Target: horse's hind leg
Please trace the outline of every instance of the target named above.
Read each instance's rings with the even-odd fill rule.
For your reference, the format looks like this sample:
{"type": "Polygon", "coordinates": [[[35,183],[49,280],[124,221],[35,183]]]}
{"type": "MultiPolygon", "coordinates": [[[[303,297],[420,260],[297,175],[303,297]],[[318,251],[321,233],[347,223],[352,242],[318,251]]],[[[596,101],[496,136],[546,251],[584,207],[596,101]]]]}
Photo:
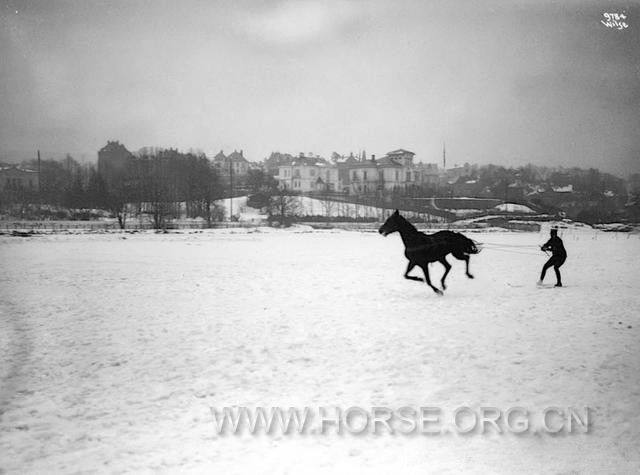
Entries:
{"type": "Polygon", "coordinates": [[[428,263],[425,264],[420,266],[423,270],[425,276],[425,280],[428,286],[430,286],[437,294],[442,295],[442,291],[431,284],[428,268],[428,263]]]}
{"type": "Polygon", "coordinates": [[[446,259],[446,258],[443,257],[439,262],[445,267],[445,271],[441,279],[441,281],[442,289],[445,290],[446,288],[445,280],[451,268],[451,266],[446,259]]]}
{"type": "Polygon", "coordinates": [[[417,265],[411,261],[410,261],[407,267],[406,271],[404,275],[405,279],[413,280],[421,282],[425,280],[419,277],[411,276],[408,275],[411,270],[417,265]]]}
{"type": "Polygon", "coordinates": [[[455,252],[457,253],[453,253],[454,257],[458,259],[459,260],[464,260],[466,264],[466,273],[467,277],[473,279],[474,277],[469,271],[469,265],[470,259],[468,255],[463,253],[464,252],[455,252]]]}

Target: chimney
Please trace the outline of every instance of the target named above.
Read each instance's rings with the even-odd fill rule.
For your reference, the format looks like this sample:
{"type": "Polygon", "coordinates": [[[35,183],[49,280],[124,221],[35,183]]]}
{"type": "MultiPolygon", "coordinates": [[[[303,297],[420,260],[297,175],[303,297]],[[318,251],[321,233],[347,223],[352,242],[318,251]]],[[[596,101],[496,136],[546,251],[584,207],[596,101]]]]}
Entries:
{"type": "Polygon", "coordinates": [[[371,156],[371,160],[374,161],[375,161],[375,154],[372,154],[371,156]]]}
{"type": "Polygon", "coordinates": [[[243,149],[241,149],[240,152],[239,151],[241,157],[243,157],[243,149]]]}

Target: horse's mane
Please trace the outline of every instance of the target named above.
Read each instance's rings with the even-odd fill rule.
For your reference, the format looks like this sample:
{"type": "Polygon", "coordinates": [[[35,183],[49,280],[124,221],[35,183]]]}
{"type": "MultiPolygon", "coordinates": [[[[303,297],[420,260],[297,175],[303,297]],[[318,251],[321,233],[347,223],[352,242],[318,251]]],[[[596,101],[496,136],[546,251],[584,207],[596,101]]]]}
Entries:
{"type": "Polygon", "coordinates": [[[416,227],[405,218],[402,215],[398,214],[398,216],[401,220],[402,223],[405,227],[413,232],[419,232],[416,227]]]}

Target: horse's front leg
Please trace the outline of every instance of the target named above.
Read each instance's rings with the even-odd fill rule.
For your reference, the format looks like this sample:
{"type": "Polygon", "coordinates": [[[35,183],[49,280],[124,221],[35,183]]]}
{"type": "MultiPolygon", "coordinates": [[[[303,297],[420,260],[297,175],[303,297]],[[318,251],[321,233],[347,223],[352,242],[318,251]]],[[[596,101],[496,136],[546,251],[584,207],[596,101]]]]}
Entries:
{"type": "Polygon", "coordinates": [[[421,282],[425,280],[423,278],[408,275],[411,270],[417,265],[411,261],[410,260],[403,278],[410,280],[420,281],[421,282]]]}
{"type": "Polygon", "coordinates": [[[439,295],[442,295],[443,293],[441,290],[432,285],[429,274],[428,267],[428,263],[423,264],[425,265],[420,265],[423,270],[425,276],[425,280],[428,286],[429,285],[433,290],[433,291],[439,295]]]}
{"type": "Polygon", "coordinates": [[[475,277],[469,272],[470,258],[468,255],[464,255],[464,259],[466,263],[466,273],[467,277],[472,279],[475,277]]]}
{"type": "Polygon", "coordinates": [[[453,254],[456,259],[465,261],[466,267],[466,276],[469,278],[473,279],[474,277],[469,271],[469,267],[470,259],[468,255],[461,252],[458,252],[453,254]]]}
{"type": "Polygon", "coordinates": [[[442,289],[445,290],[446,288],[445,280],[451,268],[451,266],[446,259],[446,258],[443,257],[439,262],[445,267],[445,271],[441,279],[441,281],[442,289]]]}

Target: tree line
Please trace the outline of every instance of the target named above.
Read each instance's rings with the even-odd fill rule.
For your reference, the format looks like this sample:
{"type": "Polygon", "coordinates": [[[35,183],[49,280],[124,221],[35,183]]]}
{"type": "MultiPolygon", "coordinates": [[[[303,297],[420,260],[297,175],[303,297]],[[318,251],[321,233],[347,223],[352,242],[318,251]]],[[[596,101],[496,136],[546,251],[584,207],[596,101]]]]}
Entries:
{"type": "MultiPolygon", "coordinates": [[[[121,228],[125,228],[127,219],[132,216],[147,216],[155,229],[163,229],[171,219],[179,217],[202,218],[209,224],[224,219],[224,208],[220,201],[231,194],[229,181],[225,179],[221,170],[200,151],[183,153],[173,149],[146,148],[142,149],[122,166],[109,169],[101,174],[96,164],[80,163],[69,154],[62,160],[47,159],[26,161],[21,164],[22,168],[39,170],[39,184],[38,189],[6,188],[0,192],[0,209],[4,213],[25,219],[91,219],[99,216],[101,209],[116,218],[121,228]]],[[[280,190],[275,179],[260,169],[250,169],[247,176],[234,178],[234,186],[251,195],[259,202],[263,195],[268,213],[285,219],[291,214],[293,200],[280,190]]]]}
{"type": "MultiPolygon", "coordinates": [[[[95,164],[81,164],[68,154],[63,160],[46,159],[23,162],[22,167],[40,171],[38,189],[4,189],[0,194],[0,207],[4,213],[25,218],[71,218],[84,219],[95,217],[92,210],[105,210],[118,220],[120,226],[124,229],[128,216],[148,216],[154,227],[162,228],[174,217],[203,218],[208,224],[224,218],[224,209],[218,202],[230,194],[230,186],[222,171],[201,152],[196,150],[183,153],[173,149],[143,148],[128,160],[125,166],[108,174],[100,174],[95,164]]],[[[495,165],[468,165],[461,180],[473,179],[498,198],[509,183],[518,182],[525,186],[563,186],[570,183],[582,202],[589,203],[578,217],[588,222],[598,222],[619,214],[621,206],[626,203],[626,213],[634,217],[640,216],[640,179],[635,176],[626,181],[598,170],[573,168],[560,170],[530,165],[512,168],[495,165]],[[617,199],[609,198],[611,192],[617,199]],[[631,191],[627,196],[627,184],[631,191]]],[[[249,205],[265,210],[271,220],[287,223],[296,212],[297,204],[288,191],[280,189],[275,179],[260,168],[250,169],[247,177],[234,177],[236,189],[250,195],[249,205]]],[[[385,192],[378,196],[353,196],[354,201],[373,206],[388,206],[389,202],[401,203],[402,199],[418,196],[452,196],[450,185],[435,185],[385,192]]]]}
{"type": "Polygon", "coordinates": [[[151,217],[154,227],[161,228],[166,225],[168,218],[184,215],[190,218],[201,217],[210,222],[221,217],[215,202],[223,196],[224,192],[218,171],[204,154],[183,154],[173,150],[153,150],[131,158],[124,167],[106,175],[101,175],[95,164],[81,164],[68,154],[64,160],[43,159],[24,162],[21,167],[39,171],[39,185],[37,189],[5,188],[0,197],[0,205],[5,213],[31,218],[93,217],[89,210],[106,210],[116,217],[121,227],[125,227],[127,217],[132,214],[143,214],[151,217]]]}

